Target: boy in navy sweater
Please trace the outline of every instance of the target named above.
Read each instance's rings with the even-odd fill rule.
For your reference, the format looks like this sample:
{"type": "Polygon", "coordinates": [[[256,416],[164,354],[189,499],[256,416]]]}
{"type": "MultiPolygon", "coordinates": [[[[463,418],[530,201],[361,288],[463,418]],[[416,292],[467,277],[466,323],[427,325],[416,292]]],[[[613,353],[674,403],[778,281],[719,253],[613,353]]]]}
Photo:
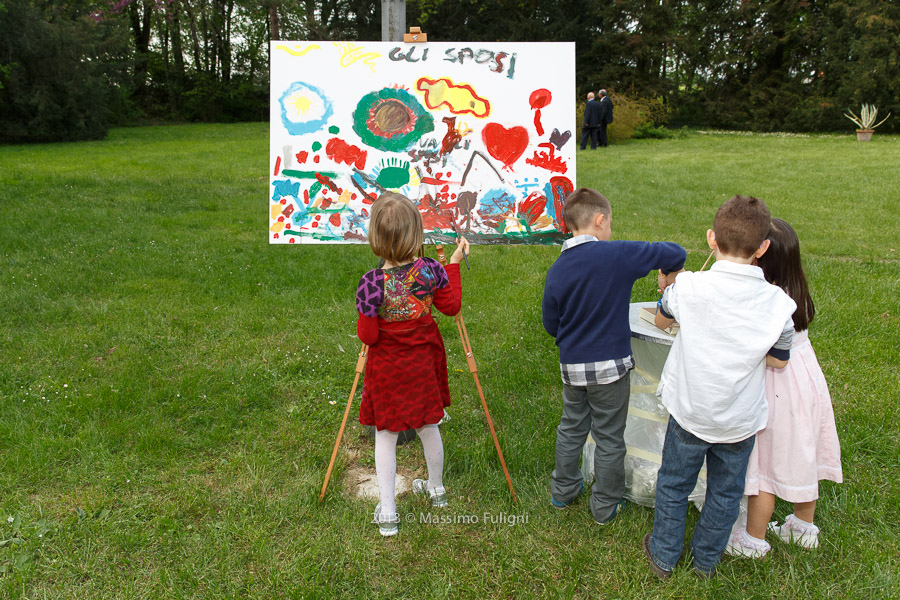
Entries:
{"type": "Polygon", "coordinates": [[[561,254],[547,274],[542,305],[544,327],[560,348],[560,366],[563,385],[563,413],[557,432],[555,466],[551,481],[551,505],[561,509],[569,505],[585,488],[578,461],[589,430],[596,444],[594,459],[594,481],[590,503],[593,519],[602,526],[612,522],[624,500],[624,458],[626,453],[624,434],[630,388],[628,373],[634,366],[630,343],[629,304],[634,283],[657,268],[665,274],[683,269],[686,253],[680,245],[667,242],[611,241],[611,207],[608,199],[594,189],[580,188],[567,197],[564,210],[564,222],[574,235],[563,244],[561,254]]]}

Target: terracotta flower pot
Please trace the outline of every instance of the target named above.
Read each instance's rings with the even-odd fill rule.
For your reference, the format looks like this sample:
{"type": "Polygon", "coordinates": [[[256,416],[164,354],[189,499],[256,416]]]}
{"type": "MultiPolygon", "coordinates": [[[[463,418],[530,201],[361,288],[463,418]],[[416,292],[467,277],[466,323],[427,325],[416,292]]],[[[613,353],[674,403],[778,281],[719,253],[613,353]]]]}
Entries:
{"type": "Polygon", "coordinates": [[[858,139],[858,141],[863,142],[867,142],[871,140],[874,130],[870,129],[859,129],[861,130],[856,130],[858,139]]]}

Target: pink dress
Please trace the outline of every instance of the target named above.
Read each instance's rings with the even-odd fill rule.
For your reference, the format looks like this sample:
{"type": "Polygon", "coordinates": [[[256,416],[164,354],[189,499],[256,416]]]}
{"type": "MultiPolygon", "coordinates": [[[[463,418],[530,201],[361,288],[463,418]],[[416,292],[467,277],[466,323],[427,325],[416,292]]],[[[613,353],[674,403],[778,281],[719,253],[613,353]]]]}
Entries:
{"type": "Polygon", "coordinates": [[[788,365],[783,369],[766,368],[766,391],[768,402],[768,420],[766,428],[759,432],[748,465],[745,494],[750,495],[767,492],[789,502],[809,502],[818,498],[818,481],[824,479],[842,483],[840,448],[829,391],[822,371],[808,337],[808,331],[795,332],[788,365]]]}

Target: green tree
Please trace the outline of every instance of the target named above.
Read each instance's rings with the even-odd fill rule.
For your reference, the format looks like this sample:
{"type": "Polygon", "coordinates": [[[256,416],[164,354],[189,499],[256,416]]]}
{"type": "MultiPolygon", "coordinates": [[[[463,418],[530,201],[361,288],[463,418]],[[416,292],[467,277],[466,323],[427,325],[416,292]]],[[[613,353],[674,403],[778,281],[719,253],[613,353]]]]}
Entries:
{"type": "Polygon", "coordinates": [[[64,5],[48,1],[5,0],[4,10],[0,10],[0,58],[0,112],[0,142],[59,141],[102,138],[108,130],[112,107],[117,101],[117,89],[111,85],[115,71],[107,62],[115,53],[116,40],[106,36],[109,32],[87,17],[89,3],[75,3],[64,5]]]}

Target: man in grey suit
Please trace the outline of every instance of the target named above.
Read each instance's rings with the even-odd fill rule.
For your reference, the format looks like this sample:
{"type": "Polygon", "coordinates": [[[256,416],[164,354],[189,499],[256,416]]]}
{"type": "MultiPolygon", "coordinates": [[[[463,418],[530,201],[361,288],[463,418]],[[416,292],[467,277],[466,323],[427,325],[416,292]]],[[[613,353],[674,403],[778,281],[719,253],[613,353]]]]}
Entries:
{"type": "Polygon", "coordinates": [[[600,101],[597,103],[600,109],[598,117],[599,119],[599,143],[601,147],[608,147],[607,130],[607,125],[613,122],[613,105],[605,89],[599,89],[600,101]]]}
{"type": "Polygon", "coordinates": [[[591,149],[596,149],[598,142],[598,136],[601,121],[600,116],[601,107],[599,102],[596,101],[594,93],[590,92],[587,96],[587,102],[585,108],[580,149],[585,150],[589,136],[591,141],[591,149]]]}

